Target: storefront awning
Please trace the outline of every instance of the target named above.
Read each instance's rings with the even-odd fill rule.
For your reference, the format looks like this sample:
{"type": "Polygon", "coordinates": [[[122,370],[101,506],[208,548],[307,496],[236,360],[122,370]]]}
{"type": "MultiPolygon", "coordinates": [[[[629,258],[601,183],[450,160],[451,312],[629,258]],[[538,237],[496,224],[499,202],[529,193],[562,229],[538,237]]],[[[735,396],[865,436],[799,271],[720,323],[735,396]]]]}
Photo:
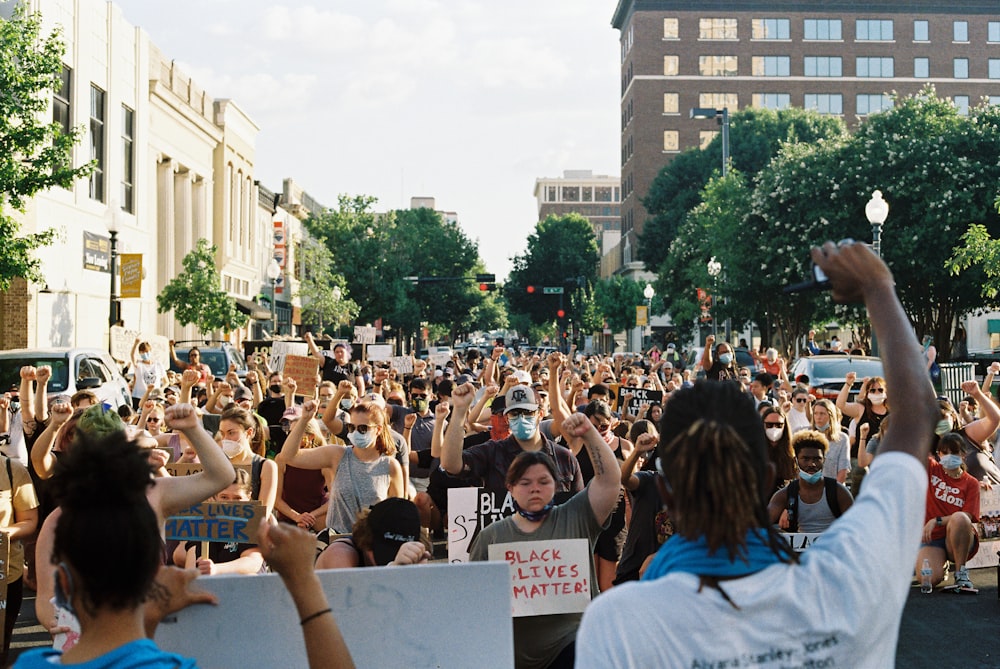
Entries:
{"type": "Polygon", "coordinates": [[[988,334],[1000,333],[1000,319],[988,319],[988,334]]]}
{"type": "Polygon", "coordinates": [[[235,298],[239,311],[250,316],[253,320],[271,320],[271,315],[270,310],[252,301],[242,298],[235,298]]]}

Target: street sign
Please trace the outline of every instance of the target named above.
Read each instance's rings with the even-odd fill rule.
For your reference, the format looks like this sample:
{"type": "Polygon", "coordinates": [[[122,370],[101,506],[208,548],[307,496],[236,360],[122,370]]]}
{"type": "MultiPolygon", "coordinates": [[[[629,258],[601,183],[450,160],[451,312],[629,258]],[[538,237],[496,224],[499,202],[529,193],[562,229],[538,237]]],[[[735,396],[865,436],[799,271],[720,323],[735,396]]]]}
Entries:
{"type": "Polygon", "coordinates": [[[547,286],[543,288],[543,294],[549,295],[560,294],[564,293],[564,287],[551,287],[547,286]]]}

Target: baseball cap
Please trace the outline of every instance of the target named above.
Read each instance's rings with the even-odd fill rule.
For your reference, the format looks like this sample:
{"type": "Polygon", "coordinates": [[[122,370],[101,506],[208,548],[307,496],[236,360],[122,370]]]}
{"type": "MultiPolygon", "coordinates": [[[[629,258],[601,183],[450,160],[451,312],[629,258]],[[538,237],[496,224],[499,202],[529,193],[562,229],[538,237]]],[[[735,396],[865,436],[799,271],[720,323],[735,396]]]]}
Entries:
{"type": "Polygon", "coordinates": [[[520,384],[529,385],[531,384],[531,377],[530,373],[524,370],[517,370],[513,372],[513,374],[520,384]]]}
{"type": "Polygon", "coordinates": [[[300,406],[287,407],[282,415],[281,421],[293,421],[301,418],[302,414],[302,410],[300,406]]]}
{"type": "Polygon", "coordinates": [[[253,395],[252,391],[248,388],[244,386],[240,386],[234,390],[234,401],[239,401],[245,399],[253,399],[253,395]]]}
{"type": "Polygon", "coordinates": [[[529,387],[525,385],[518,385],[509,389],[505,395],[505,401],[506,407],[504,411],[505,414],[514,409],[527,409],[533,411],[537,411],[538,407],[535,398],[533,390],[529,387]]]}
{"type": "Polygon", "coordinates": [[[455,385],[457,386],[472,382],[473,378],[470,374],[460,374],[455,381],[455,385]]]}
{"type": "Polygon", "coordinates": [[[675,350],[676,348],[675,344],[672,342],[670,343],[668,343],[666,348],[668,349],[675,350]]]}
{"type": "Polygon", "coordinates": [[[386,406],[385,398],[379,393],[367,393],[360,398],[359,402],[370,402],[383,408],[387,407],[386,406]]]}
{"type": "Polygon", "coordinates": [[[409,541],[419,541],[421,529],[419,513],[414,503],[409,500],[400,498],[389,498],[372,506],[367,519],[372,538],[372,554],[377,565],[383,566],[394,560],[401,546],[409,541]]]}
{"type": "Polygon", "coordinates": [[[163,390],[159,388],[154,388],[148,395],[148,399],[155,402],[163,403],[165,400],[165,395],[163,390]]]}

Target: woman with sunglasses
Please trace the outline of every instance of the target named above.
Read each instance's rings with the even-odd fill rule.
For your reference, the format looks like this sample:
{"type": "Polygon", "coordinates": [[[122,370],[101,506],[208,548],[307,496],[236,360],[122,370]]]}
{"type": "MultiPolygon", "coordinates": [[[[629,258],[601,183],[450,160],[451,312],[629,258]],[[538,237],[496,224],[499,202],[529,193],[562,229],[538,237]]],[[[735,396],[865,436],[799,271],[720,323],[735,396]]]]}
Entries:
{"type": "Polygon", "coordinates": [[[796,432],[803,429],[808,429],[812,426],[811,403],[812,400],[807,387],[799,385],[794,388],[791,395],[791,399],[786,416],[792,433],[796,432]]]}
{"type": "Polygon", "coordinates": [[[315,417],[319,404],[313,400],[307,400],[302,406],[302,417],[296,421],[276,461],[302,469],[329,469],[335,472],[330,494],[326,525],[331,534],[350,534],[359,512],[389,497],[404,497],[405,491],[402,469],[394,457],[395,445],[388,428],[385,410],[371,402],[362,402],[353,406],[350,412],[351,424],[345,426],[346,436],[351,446],[336,445],[332,444],[308,449],[299,449],[306,425],[315,417]]]}
{"type": "Polygon", "coordinates": [[[841,415],[834,404],[826,399],[819,399],[813,405],[813,420],[812,429],[821,433],[827,440],[829,445],[824,462],[824,476],[834,478],[840,483],[845,483],[851,466],[849,438],[842,428],[841,423],[841,415]]]}
{"type": "Polygon", "coordinates": [[[857,465],[858,451],[857,435],[859,426],[869,424],[869,434],[874,434],[878,432],[881,422],[890,412],[885,379],[881,377],[864,378],[855,402],[848,402],[848,396],[858,376],[854,371],[846,373],[845,382],[836,400],[836,407],[843,415],[853,419],[852,426],[849,430],[850,456],[852,465],[850,488],[855,499],[859,495],[861,486],[866,470],[857,465]]]}
{"type": "Polygon", "coordinates": [[[772,495],[796,478],[797,472],[795,457],[791,444],[791,431],[789,422],[781,410],[775,407],[766,407],[762,413],[762,417],[768,448],[769,461],[775,466],[775,474],[772,495]]]}

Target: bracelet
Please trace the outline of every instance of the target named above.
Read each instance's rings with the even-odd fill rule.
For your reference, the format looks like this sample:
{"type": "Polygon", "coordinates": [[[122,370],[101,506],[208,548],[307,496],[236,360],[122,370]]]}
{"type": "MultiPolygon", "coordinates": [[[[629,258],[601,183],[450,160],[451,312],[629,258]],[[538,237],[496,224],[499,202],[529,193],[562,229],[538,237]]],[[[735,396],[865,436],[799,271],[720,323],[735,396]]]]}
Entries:
{"type": "Polygon", "coordinates": [[[332,608],[326,608],[303,618],[300,621],[300,625],[303,626],[309,622],[323,615],[328,613],[332,613],[332,608]]]}

